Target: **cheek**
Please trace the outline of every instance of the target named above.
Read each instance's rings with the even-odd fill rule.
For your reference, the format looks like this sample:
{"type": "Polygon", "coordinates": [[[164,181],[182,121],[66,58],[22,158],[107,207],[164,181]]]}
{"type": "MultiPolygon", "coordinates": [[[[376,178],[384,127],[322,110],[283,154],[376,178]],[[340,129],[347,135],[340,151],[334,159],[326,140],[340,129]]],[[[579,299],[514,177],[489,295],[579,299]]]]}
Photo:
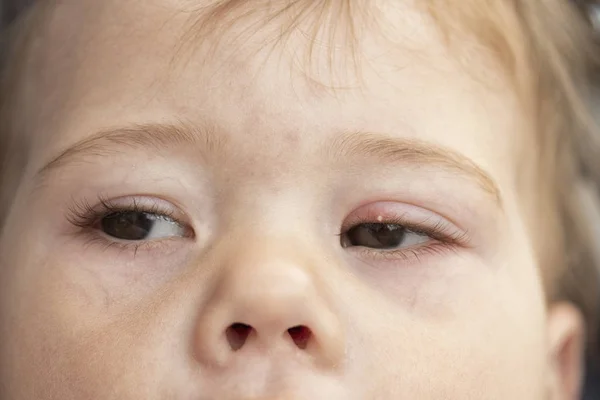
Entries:
{"type": "MultiPolygon", "coordinates": [[[[23,285],[23,280],[17,278],[12,294],[16,300],[3,309],[0,315],[3,332],[0,350],[2,365],[0,381],[8,383],[7,390],[0,398],[31,399],[98,399],[173,398],[159,392],[173,386],[173,382],[160,383],[169,378],[169,368],[173,358],[172,349],[164,345],[165,338],[157,338],[157,328],[162,324],[149,316],[151,312],[140,310],[141,315],[137,317],[133,311],[119,319],[109,321],[98,308],[93,306],[98,303],[63,282],[59,275],[51,273],[23,285]]],[[[181,333],[173,333],[174,337],[182,337],[181,333]]]]}
{"type": "Polygon", "coordinates": [[[31,399],[63,399],[110,398],[107,393],[116,389],[114,384],[123,382],[122,355],[127,354],[126,345],[127,330],[122,330],[124,340],[120,342],[112,336],[112,342],[106,342],[106,329],[86,329],[86,325],[93,319],[97,325],[102,326],[102,313],[92,305],[102,304],[101,296],[94,296],[72,283],[72,279],[64,274],[64,269],[50,261],[36,259],[35,250],[27,247],[25,239],[23,249],[16,245],[3,260],[0,299],[0,324],[2,335],[0,342],[0,353],[1,359],[0,380],[5,386],[6,393],[0,392],[0,398],[31,399]],[[121,374],[121,378],[116,380],[116,374],[121,374]]]}
{"type": "MultiPolygon", "coordinates": [[[[528,272],[516,278],[510,266],[505,270],[487,275],[480,275],[462,285],[460,295],[454,297],[450,304],[439,304],[440,313],[419,313],[418,304],[410,311],[402,304],[392,304],[386,301],[361,302],[353,308],[362,315],[351,319],[362,323],[354,328],[360,338],[355,340],[357,359],[365,360],[368,364],[359,367],[375,372],[364,382],[376,388],[387,388],[396,398],[411,398],[436,399],[440,398],[515,399],[542,399],[546,380],[545,311],[539,283],[534,272],[528,272]]],[[[534,270],[530,263],[521,263],[519,270],[534,270]]],[[[368,298],[369,294],[363,293],[363,297],[368,298]]]]}

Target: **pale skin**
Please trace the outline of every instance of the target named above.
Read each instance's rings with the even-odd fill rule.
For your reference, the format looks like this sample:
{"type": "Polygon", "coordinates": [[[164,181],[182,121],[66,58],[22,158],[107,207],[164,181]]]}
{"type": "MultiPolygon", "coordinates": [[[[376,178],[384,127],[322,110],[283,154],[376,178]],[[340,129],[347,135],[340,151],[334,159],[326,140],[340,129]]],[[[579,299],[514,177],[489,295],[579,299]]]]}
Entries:
{"type": "Polygon", "coordinates": [[[584,326],[579,313],[568,304],[547,304],[535,247],[532,204],[518,167],[529,150],[532,124],[503,75],[484,55],[473,59],[468,72],[442,43],[433,24],[405,1],[381,2],[386,32],[399,38],[395,44],[368,30],[361,35],[357,49],[362,67],[355,71],[342,62],[327,63],[328,46],[317,47],[311,71],[301,65],[308,38],[300,33],[274,48],[262,47],[268,34],[257,33],[240,44],[229,41],[252,19],[226,32],[215,52],[209,36],[180,63],[174,62],[188,14],[176,12],[192,2],[164,1],[62,1],[49,22],[37,52],[38,62],[22,95],[26,130],[31,133],[31,157],[8,214],[0,244],[0,383],[1,399],[499,399],[578,399],[584,326]],[[124,226],[132,215],[145,216],[145,237],[136,240],[124,226]],[[485,86],[471,74],[478,69],[497,80],[485,86]],[[377,227],[396,238],[392,245],[376,248],[382,239],[377,227]],[[344,87],[333,91],[326,88],[342,81],[344,87]]]}

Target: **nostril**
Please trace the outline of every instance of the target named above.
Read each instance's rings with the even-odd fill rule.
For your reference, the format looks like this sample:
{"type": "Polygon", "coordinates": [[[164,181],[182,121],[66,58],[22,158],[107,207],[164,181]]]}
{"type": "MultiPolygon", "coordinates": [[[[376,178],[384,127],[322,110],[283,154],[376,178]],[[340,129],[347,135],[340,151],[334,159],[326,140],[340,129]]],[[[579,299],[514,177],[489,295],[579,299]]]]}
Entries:
{"type": "Polygon", "coordinates": [[[227,339],[232,350],[236,351],[243,347],[245,343],[253,328],[251,326],[241,323],[234,323],[227,328],[226,333],[227,339]]]}
{"type": "Polygon", "coordinates": [[[296,327],[288,328],[288,332],[290,336],[298,348],[302,349],[306,349],[307,346],[312,334],[311,330],[305,326],[294,326],[296,327]]]}

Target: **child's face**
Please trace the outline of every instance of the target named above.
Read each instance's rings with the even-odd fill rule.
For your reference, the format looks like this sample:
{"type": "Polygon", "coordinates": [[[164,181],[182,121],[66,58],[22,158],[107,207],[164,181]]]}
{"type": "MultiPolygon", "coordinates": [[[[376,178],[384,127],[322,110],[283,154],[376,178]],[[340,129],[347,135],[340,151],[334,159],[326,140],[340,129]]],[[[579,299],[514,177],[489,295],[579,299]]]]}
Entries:
{"type": "Polygon", "coordinates": [[[507,82],[473,49],[466,69],[435,35],[434,23],[423,20],[405,1],[383,2],[380,26],[358,31],[357,66],[342,38],[347,25],[339,19],[336,48],[329,45],[330,32],[322,32],[309,62],[310,19],[285,41],[274,43],[285,17],[266,27],[260,12],[233,26],[214,49],[215,37],[205,36],[199,45],[181,43],[189,16],[176,1],[87,2],[63,0],[36,50],[39,59],[22,94],[30,113],[24,124],[33,133],[31,159],[7,221],[1,244],[1,379],[5,399],[538,399],[574,399],[578,378],[578,317],[570,308],[546,310],[538,265],[533,246],[532,205],[536,200],[525,194],[532,178],[521,169],[527,163],[530,126],[507,82]]]}

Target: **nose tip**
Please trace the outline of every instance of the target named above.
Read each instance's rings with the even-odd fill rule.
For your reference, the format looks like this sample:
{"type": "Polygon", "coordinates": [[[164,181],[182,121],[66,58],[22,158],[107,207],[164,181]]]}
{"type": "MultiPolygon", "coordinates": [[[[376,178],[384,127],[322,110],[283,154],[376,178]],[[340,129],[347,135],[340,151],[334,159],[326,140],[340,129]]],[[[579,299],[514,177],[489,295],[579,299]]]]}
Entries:
{"type": "Polygon", "coordinates": [[[312,360],[318,365],[330,368],[341,363],[345,350],[344,334],[340,320],[325,300],[310,272],[286,263],[271,263],[263,262],[253,268],[231,268],[223,273],[214,293],[202,310],[197,324],[196,345],[196,358],[202,363],[224,367],[230,362],[250,355],[263,357],[292,359],[301,358],[312,360]]]}

